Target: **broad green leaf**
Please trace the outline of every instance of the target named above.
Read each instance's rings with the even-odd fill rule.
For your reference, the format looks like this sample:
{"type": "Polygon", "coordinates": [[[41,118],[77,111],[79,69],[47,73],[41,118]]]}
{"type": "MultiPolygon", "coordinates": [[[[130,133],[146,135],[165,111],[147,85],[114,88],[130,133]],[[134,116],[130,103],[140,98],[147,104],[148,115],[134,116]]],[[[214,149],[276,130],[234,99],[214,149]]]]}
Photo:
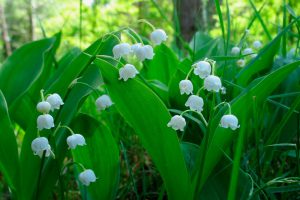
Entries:
{"type": "Polygon", "coordinates": [[[18,98],[27,91],[30,87],[38,78],[41,74],[44,62],[44,55],[52,46],[55,40],[54,38],[48,38],[50,39],[45,39],[26,44],[15,51],[3,64],[0,69],[0,87],[6,99],[8,106],[9,106],[18,98]]]}
{"type": "Polygon", "coordinates": [[[80,133],[85,137],[87,146],[79,147],[72,151],[73,157],[75,161],[82,164],[87,169],[92,169],[95,173],[98,178],[96,182],[91,184],[87,188],[89,195],[92,199],[97,199],[114,200],[118,186],[120,166],[120,160],[118,147],[115,141],[109,128],[105,124],[98,121],[90,116],[81,114],[72,122],[72,126],[75,132],[80,133]]]}
{"type": "Polygon", "coordinates": [[[153,160],[164,181],[169,199],[191,199],[193,195],[189,192],[190,182],[189,176],[175,131],[167,127],[167,124],[171,118],[171,117],[167,109],[161,100],[147,87],[138,80],[134,79],[131,79],[125,82],[118,79],[118,70],[110,64],[97,58],[94,63],[99,66],[110,95],[116,107],[125,119],[134,129],[139,136],[143,145],[153,160]]]}
{"type": "Polygon", "coordinates": [[[176,71],[176,70],[178,66],[179,62],[172,50],[162,43],[161,45],[155,47],[154,50],[155,55],[153,59],[145,62],[145,65],[142,71],[142,74],[145,74],[145,77],[150,80],[157,80],[167,85],[169,84],[170,79],[176,71]]]}
{"type": "Polygon", "coordinates": [[[0,91],[0,146],[0,170],[1,172],[4,176],[8,184],[8,185],[12,192],[15,197],[16,198],[18,194],[17,192],[19,187],[19,183],[20,179],[19,174],[19,165],[18,148],[12,124],[11,123],[8,112],[8,109],[5,98],[1,90],[0,91]]]}

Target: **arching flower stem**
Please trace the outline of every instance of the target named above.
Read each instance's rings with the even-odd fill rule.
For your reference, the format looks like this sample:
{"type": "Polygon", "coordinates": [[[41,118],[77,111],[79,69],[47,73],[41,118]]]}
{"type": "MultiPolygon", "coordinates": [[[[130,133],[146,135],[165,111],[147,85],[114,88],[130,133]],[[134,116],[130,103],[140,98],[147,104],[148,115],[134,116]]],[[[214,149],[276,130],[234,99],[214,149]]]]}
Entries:
{"type": "Polygon", "coordinates": [[[200,112],[195,111],[191,110],[186,110],[184,111],[179,115],[182,116],[186,113],[189,112],[193,112],[198,114],[205,125],[206,126],[208,126],[208,123],[202,113],[200,112]]]}
{"type": "Polygon", "coordinates": [[[215,110],[221,105],[226,104],[228,107],[228,111],[230,116],[231,114],[231,105],[227,102],[221,102],[221,103],[214,107],[214,111],[215,110]]]}

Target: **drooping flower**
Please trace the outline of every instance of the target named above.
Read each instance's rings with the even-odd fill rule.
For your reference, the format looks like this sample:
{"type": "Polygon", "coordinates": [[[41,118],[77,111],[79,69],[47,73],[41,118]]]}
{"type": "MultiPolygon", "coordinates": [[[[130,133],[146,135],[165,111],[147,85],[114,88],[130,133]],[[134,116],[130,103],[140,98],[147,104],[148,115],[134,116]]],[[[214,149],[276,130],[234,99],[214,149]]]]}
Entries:
{"type": "Polygon", "coordinates": [[[78,144],[78,146],[82,146],[86,145],[85,138],[80,134],[72,134],[72,135],[67,137],[67,143],[70,149],[75,149],[78,144]]]}
{"type": "Polygon", "coordinates": [[[127,65],[123,65],[125,66],[119,69],[119,80],[124,79],[122,80],[126,81],[130,78],[134,78],[139,72],[138,71],[135,67],[136,66],[129,64],[125,64],[127,65]]]}
{"type": "Polygon", "coordinates": [[[258,54],[255,53],[253,54],[250,55],[251,58],[255,58],[258,54]]]}
{"type": "Polygon", "coordinates": [[[236,66],[243,67],[245,66],[245,60],[243,59],[238,59],[240,60],[237,60],[236,64],[238,65],[236,66]]]}
{"type": "Polygon", "coordinates": [[[241,50],[240,49],[240,48],[236,46],[231,49],[231,53],[234,55],[239,55],[241,50]]]}
{"type": "Polygon", "coordinates": [[[238,126],[238,121],[237,117],[231,114],[227,115],[224,115],[221,119],[220,126],[224,128],[232,128],[230,129],[235,130],[241,126],[239,124],[238,126]]]}
{"type": "Polygon", "coordinates": [[[146,59],[153,59],[154,54],[152,46],[148,45],[143,45],[140,43],[139,43],[132,45],[131,48],[132,51],[138,60],[142,62],[143,61],[146,59]]]}
{"type": "Polygon", "coordinates": [[[174,115],[168,123],[167,126],[173,128],[174,130],[178,130],[183,131],[185,126],[186,126],[186,122],[184,118],[183,117],[179,115],[175,115],[175,117],[174,115]]]}
{"type": "Polygon", "coordinates": [[[50,128],[54,127],[54,120],[52,116],[48,114],[42,114],[44,115],[39,115],[37,119],[37,126],[38,130],[48,129],[52,129],[50,128]]]}
{"type": "Polygon", "coordinates": [[[143,48],[144,50],[145,59],[149,59],[149,60],[153,59],[154,56],[153,47],[149,45],[145,45],[143,48]]]}
{"type": "Polygon", "coordinates": [[[56,93],[49,95],[46,100],[49,104],[50,102],[51,107],[51,111],[53,111],[55,109],[59,109],[61,105],[63,105],[64,104],[61,97],[56,93]]]}
{"type": "Polygon", "coordinates": [[[104,94],[104,95],[101,96],[97,98],[96,102],[96,106],[99,111],[104,110],[112,105],[113,103],[110,98],[109,96],[104,94]]]}
{"type": "Polygon", "coordinates": [[[200,97],[195,95],[191,95],[191,97],[190,95],[187,101],[186,100],[185,106],[189,107],[190,109],[191,110],[199,112],[202,112],[204,103],[203,99],[200,97]]]}
{"type": "Polygon", "coordinates": [[[192,94],[193,90],[193,85],[191,81],[189,80],[181,80],[179,84],[180,93],[181,95],[184,94],[188,94],[186,95],[192,94]]]}
{"type": "Polygon", "coordinates": [[[253,53],[253,52],[252,48],[247,48],[243,50],[243,55],[248,55],[253,53]]]}
{"type": "Polygon", "coordinates": [[[218,91],[222,88],[222,84],[221,81],[219,77],[212,75],[210,75],[204,79],[204,88],[209,91],[211,91],[220,92],[218,91]]]}
{"type": "Polygon", "coordinates": [[[258,40],[257,40],[253,42],[253,48],[256,49],[260,49],[262,47],[262,43],[258,40]]]}
{"type": "Polygon", "coordinates": [[[87,169],[85,170],[79,174],[79,179],[82,184],[86,186],[89,186],[91,182],[95,182],[96,180],[97,179],[95,174],[94,171],[90,169],[87,169]]]}
{"type": "Polygon", "coordinates": [[[157,29],[153,31],[150,35],[150,40],[151,40],[153,44],[158,45],[159,45],[163,42],[167,40],[167,35],[164,30],[160,29],[157,29]]]}
{"type": "Polygon", "coordinates": [[[211,71],[211,66],[209,62],[205,61],[200,61],[196,63],[192,66],[196,69],[194,69],[194,74],[199,76],[202,80],[203,79],[210,75],[211,71]]]}
{"type": "Polygon", "coordinates": [[[50,103],[46,101],[43,101],[38,103],[36,108],[37,108],[38,111],[44,114],[50,113],[49,112],[51,109],[51,105],[50,103]]]}
{"type": "Polygon", "coordinates": [[[32,141],[31,146],[32,150],[34,153],[34,155],[39,155],[37,156],[42,157],[44,152],[45,151],[46,151],[45,154],[46,157],[49,157],[51,153],[51,146],[50,146],[47,138],[45,137],[39,137],[37,138],[36,138],[32,141]]]}
{"type": "Polygon", "coordinates": [[[122,43],[115,45],[113,48],[113,52],[114,58],[118,59],[125,56],[129,55],[131,52],[131,46],[127,43],[122,43]]]}

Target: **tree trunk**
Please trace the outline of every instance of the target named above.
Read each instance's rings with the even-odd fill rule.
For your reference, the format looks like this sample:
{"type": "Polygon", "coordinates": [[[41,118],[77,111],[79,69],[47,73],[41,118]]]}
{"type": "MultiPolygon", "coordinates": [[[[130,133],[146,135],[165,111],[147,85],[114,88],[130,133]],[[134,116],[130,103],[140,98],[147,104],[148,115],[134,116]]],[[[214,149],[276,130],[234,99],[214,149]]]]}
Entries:
{"type": "Polygon", "coordinates": [[[10,40],[8,32],[8,28],[7,26],[4,10],[4,8],[1,4],[0,6],[0,25],[2,32],[1,34],[4,46],[4,57],[8,57],[12,52],[11,47],[10,40]]]}
{"type": "Polygon", "coordinates": [[[214,22],[212,17],[215,12],[214,0],[174,0],[174,9],[176,9],[177,13],[177,15],[180,27],[180,31],[183,37],[186,41],[190,41],[195,33],[195,32],[199,30],[202,31],[207,31],[208,28],[211,27],[214,22]]]}
{"type": "Polygon", "coordinates": [[[31,41],[35,40],[35,33],[34,29],[35,25],[33,14],[33,7],[32,0],[27,0],[27,10],[28,18],[29,26],[28,28],[29,38],[31,41]]]}

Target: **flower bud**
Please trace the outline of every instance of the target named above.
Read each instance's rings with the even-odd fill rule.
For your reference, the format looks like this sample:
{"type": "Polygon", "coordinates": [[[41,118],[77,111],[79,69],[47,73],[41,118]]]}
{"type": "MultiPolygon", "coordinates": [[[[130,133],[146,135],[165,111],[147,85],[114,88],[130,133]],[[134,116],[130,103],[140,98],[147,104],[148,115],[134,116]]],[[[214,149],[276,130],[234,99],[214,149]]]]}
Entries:
{"type": "Polygon", "coordinates": [[[97,178],[96,177],[94,172],[92,171],[94,170],[88,169],[85,170],[79,174],[79,179],[82,184],[86,186],[89,186],[91,182],[95,182],[97,178]]]}
{"type": "Polygon", "coordinates": [[[239,59],[239,61],[238,59],[236,63],[237,65],[237,66],[241,67],[241,68],[245,66],[245,60],[243,59],[239,59]]]}
{"type": "Polygon", "coordinates": [[[232,128],[230,129],[235,130],[241,126],[239,125],[238,124],[238,120],[236,116],[229,114],[231,115],[224,115],[221,119],[221,121],[220,126],[224,128],[232,128]]]}
{"type": "Polygon", "coordinates": [[[160,29],[157,29],[153,31],[150,35],[150,40],[151,40],[153,44],[158,45],[159,45],[163,42],[167,40],[167,35],[164,30],[160,29]]]}
{"type": "Polygon", "coordinates": [[[51,104],[46,101],[43,101],[38,103],[36,108],[37,108],[38,111],[45,114],[49,113],[49,112],[51,109],[51,104]]]}
{"type": "Polygon", "coordinates": [[[44,152],[45,151],[46,151],[45,154],[46,158],[47,156],[48,158],[51,153],[51,146],[50,146],[47,138],[45,137],[39,137],[35,139],[34,139],[31,144],[31,147],[34,153],[34,155],[39,155],[37,156],[42,157],[44,152]]]}
{"type": "Polygon", "coordinates": [[[96,102],[96,106],[99,111],[104,110],[112,105],[113,103],[108,95],[104,95],[100,96],[99,98],[97,98],[96,102]]]}
{"type": "Polygon", "coordinates": [[[54,127],[54,120],[52,116],[48,114],[42,114],[44,115],[39,115],[37,119],[37,126],[38,130],[48,129],[52,129],[50,128],[54,127]]]}
{"type": "Polygon", "coordinates": [[[253,48],[256,49],[260,49],[262,47],[262,43],[259,41],[257,40],[253,42],[253,48]]]}
{"type": "Polygon", "coordinates": [[[202,80],[203,79],[210,75],[211,71],[211,66],[209,62],[205,61],[200,61],[196,63],[192,66],[196,69],[194,69],[194,74],[199,76],[202,80]]]}
{"type": "Polygon", "coordinates": [[[239,55],[241,50],[240,49],[240,48],[236,46],[231,49],[231,53],[234,55],[239,55]]]}
{"type": "Polygon", "coordinates": [[[146,45],[143,47],[145,58],[150,60],[153,59],[154,56],[153,47],[149,45],[146,45]]]}
{"type": "Polygon", "coordinates": [[[191,81],[189,80],[181,80],[179,84],[180,93],[181,95],[184,94],[188,94],[186,95],[192,94],[193,90],[193,85],[191,81]]]}
{"type": "Polygon", "coordinates": [[[189,96],[188,100],[186,101],[185,106],[189,107],[190,109],[191,110],[199,112],[201,112],[203,109],[204,102],[202,98],[198,96],[194,95],[190,95],[192,96],[189,96]]]}
{"type": "Polygon", "coordinates": [[[71,136],[67,137],[67,143],[70,149],[75,149],[77,145],[79,146],[83,146],[86,145],[85,138],[80,134],[72,134],[71,136]]]}
{"type": "Polygon", "coordinates": [[[46,100],[49,104],[50,102],[51,107],[51,111],[53,111],[55,109],[59,109],[61,105],[63,105],[64,104],[61,97],[56,93],[49,95],[46,100]]]}
{"type": "Polygon", "coordinates": [[[139,73],[135,67],[136,66],[134,66],[130,64],[126,64],[125,66],[119,69],[119,80],[124,79],[122,80],[126,81],[130,78],[133,78],[139,73]]]}
{"type": "Polygon", "coordinates": [[[127,43],[122,43],[115,45],[113,48],[113,52],[114,58],[118,59],[125,56],[130,54],[131,52],[131,46],[127,43]]]}
{"type": "Polygon", "coordinates": [[[167,125],[169,127],[173,128],[174,130],[178,130],[183,131],[185,126],[186,126],[186,122],[184,118],[183,117],[179,115],[174,115],[176,116],[173,116],[167,125]]]}
{"type": "Polygon", "coordinates": [[[222,87],[221,81],[219,77],[212,75],[208,76],[208,77],[204,79],[204,88],[209,91],[212,91],[219,92],[219,91],[222,87]]]}
{"type": "Polygon", "coordinates": [[[252,48],[247,48],[243,50],[243,55],[248,55],[253,53],[253,52],[252,48]]]}

